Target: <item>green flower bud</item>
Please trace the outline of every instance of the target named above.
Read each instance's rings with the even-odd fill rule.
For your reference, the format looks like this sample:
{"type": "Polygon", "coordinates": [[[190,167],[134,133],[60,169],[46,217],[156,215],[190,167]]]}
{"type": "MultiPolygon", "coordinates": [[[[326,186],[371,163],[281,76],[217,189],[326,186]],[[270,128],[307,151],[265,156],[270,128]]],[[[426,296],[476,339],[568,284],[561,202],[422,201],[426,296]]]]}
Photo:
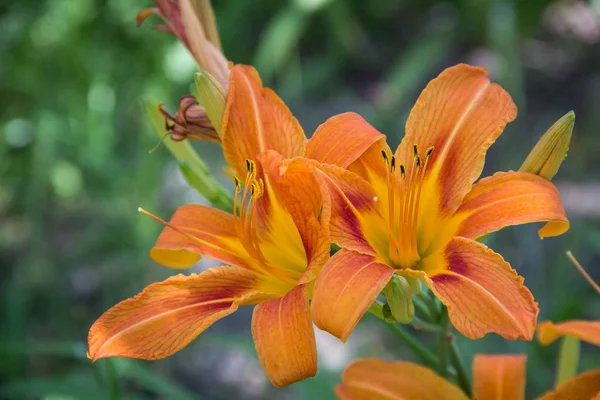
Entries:
{"type": "Polygon", "coordinates": [[[575,113],[570,111],[551,126],[541,138],[532,150],[518,171],[533,173],[549,180],[555,176],[567,154],[575,121],[575,113]]]}
{"type": "Polygon", "coordinates": [[[412,300],[413,290],[407,278],[396,275],[395,274],[384,289],[384,293],[387,299],[387,304],[394,319],[400,323],[407,324],[412,320],[415,311],[412,300]]]}
{"type": "Polygon", "coordinates": [[[227,93],[220,83],[211,75],[208,72],[204,71],[195,74],[195,81],[198,92],[199,99],[213,126],[222,139],[222,123],[225,110],[227,93]]]}

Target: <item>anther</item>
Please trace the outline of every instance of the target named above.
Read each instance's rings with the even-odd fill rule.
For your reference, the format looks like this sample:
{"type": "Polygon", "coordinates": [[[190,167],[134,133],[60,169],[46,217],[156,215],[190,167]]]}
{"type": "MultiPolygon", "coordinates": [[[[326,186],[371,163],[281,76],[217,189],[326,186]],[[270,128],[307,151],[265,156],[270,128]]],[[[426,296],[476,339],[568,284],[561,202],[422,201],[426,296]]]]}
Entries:
{"type": "Polygon", "coordinates": [[[247,170],[250,174],[251,171],[251,165],[250,160],[246,159],[245,161],[247,170]]]}
{"type": "Polygon", "coordinates": [[[413,151],[415,159],[417,156],[418,158],[418,148],[416,144],[413,145],[413,151]]]}
{"type": "Polygon", "coordinates": [[[235,185],[236,189],[239,190],[241,186],[240,180],[236,177],[234,177],[235,185]]]}
{"type": "Polygon", "coordinates": [[[385,150],[381,150],[381,154],[383,158],[387,165],[388,161],[389,163],[387,152],[385,150]]]}
{"type": "Polygon", "coordinates": [[[402,164],[400,164],[400,172],[402,179],[405,179],[406,172],[405,170],[405,166],[402,164]]]}
{"type": "Polygon", "coordinates": [[[434,148],[436,147],[432,146],[428,148],[426,152],[426,156],[425,159],[427,160],[429,159],[431,155],[434,150],[434,148]]]}
{"type": "Polygon", "coordinates": [[[396,160],[395,156],[393,156],[392,155],[391,160],[390,169],[392,173],[393,171],[394,173],[396,164],[396,160]]]}
{"type": "Polygon", "coordinates": [[[421,164],[421,160],[419,156],[418,155],[415,157],[415,161],[417,170],[418,173],[420,170],[421,164]]]}

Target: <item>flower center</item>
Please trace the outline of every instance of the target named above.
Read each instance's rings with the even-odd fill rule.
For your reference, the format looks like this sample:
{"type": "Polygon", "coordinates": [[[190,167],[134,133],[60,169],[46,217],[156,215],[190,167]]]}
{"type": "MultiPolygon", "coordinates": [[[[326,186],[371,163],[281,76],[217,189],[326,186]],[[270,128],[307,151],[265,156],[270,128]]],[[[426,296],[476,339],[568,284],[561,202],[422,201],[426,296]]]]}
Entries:
{"type": "Polygon", "coordinates": [[[406,164],[399,164],[397,169],[395,156],[389,156],[386,151],[382,149],[382,156],[386,165],[387,176],[389,243],[389,259],[400,268],[410,268],[415,266],[421,259],[418,249],[417,234],[419,207],[424,179],[431,155],[434,150],[434,146],[428,148],[423,156],[420,155],[417,145],[413,145],[413,165],[407,170],[406,164]],[[396,175],[398,170],[399,176],[396,175]]]}
{"type": "Polygon", "coordinates": [[[261,251],[257,241],[256,228],[253,217],[254,213],[256,200],[261,197],[264,192],[264,185],[262,179],[256,179],[256,166],[254,161],[246,160],[247,172],[242,191],[242,186],[239,179],[235,176],[235,190],[233,211],[233,215],[236,221],[236,230],[242,244],[248,253],[254,258],[266,264],[266,261],[261,251]],[[238,206],[239,208],[239,216],[238,213],[238,206]]]}

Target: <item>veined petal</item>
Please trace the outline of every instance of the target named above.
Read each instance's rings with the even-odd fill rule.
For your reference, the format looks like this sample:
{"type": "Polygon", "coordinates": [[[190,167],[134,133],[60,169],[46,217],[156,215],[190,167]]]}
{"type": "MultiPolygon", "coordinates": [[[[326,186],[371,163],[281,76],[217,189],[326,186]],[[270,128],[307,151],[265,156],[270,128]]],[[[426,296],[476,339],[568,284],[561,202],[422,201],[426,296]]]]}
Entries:
{"type": "Polygon", "coordinates": [[[252,331],[259,360],[267,376],[274,386],[281,387],[314,376],[317,370],[317,360],[316,345],[308,302],[307,289],[306,285],[299,285],[281,298],[269,300],[255,307],[252,320],[252,331]]]}
{"type": "MultiPolygon", "coordinates": [[[[430,82],[421,94],[411,112],[406,125],[406,134],[396,152],[397,163],[406,163],[408,177],[415,167],[413,149],[415,144],[422,158],[429,147],[434,147],[426,172],[423,200],[427,200],[426,192],[437,198],[437,207],[442,217],[451,216],[460,205],[464,196],[469,192],[473,183],[481,174],[487,149],[502,132],[506,124],[515,118],[517,110],[509,94],[496,84],[491,84],[486,69],[460,64],[445,70],[435,79],[430,82]]],[[[432,215],[431,209],[426,212],[432,215]]]]}
{"type": "Polygon", "coordinates": [[[336,394],[340,400],[371,400],[375,399],[388,400],[405,400],[409,399],[430,400],[468,400],[467,396],[456,386],[429,369],[414,363],[404,362],[393,362],[377,359],[361,359],[353,363],[344,371],[341,384],[336,387],[336,394]]]}
{"type": "Polygon", "coordinates": [[[394,273],[392,268],[376,261],[373,257],[342,249],[329,260],[316,280],[312,300],[312,306],[313,319],[317,327],[330,333],[345,342],[358,322],[368,309],[394,273]]]}
{"type": "Polygon", "coordinates": [[[241,268],[223,266],[210,269],[198,275],[185,276],[180,274],[164,281],[150,285],[135,297],[124,300],[105,312],[93,325],[90,330],[88,340],[89,349],[88,356],[94,361],[101,358],[118,356],[145,359],[157,359],[166,357],[180,350],[216,321],[236,311],[238,306],[268,299],[272,296],[262,291],[262,285],[255,275],[241,268]]]}
{"type": "Polygon", "coordinates": [[[263,209],[262,213],[268,232],[264,239],[271,245],[264,244],[266,258],[287,267],[297,260],[295,269],[303,271],[299,283],[312,282],[329,257],[330,250],[329,227],[329,221],[331,210],[329,195],[326,188],[315,177],[310,165],[297,158],[289,160],[283,160],[281,155],[274,151],[270,150],[257,156],[266,176],[267,188],[270,192],[272,198],[269,205],[262,204],[263,209]],[[276,208],[280,208],[280,212],[274,212],[276,208]]]}
{"type": "Polygon", "coordinates": [[[235,171],[238,177],[244,177],[246,173],[245,159],[255,160],[258,154],[267,150],[275,150],[285,158],[304,155],[306,146],[306,139],[302,128],[283,101],[271,90],[262,86],[262,82],[256,70],[252,66],[236,65],[231,70],[230,84],[222,128],[224,154],[228,163],[235,171]]]}
{"type": "Polygon", "coordinates": [[[569,230],[569,224],[557,189],[550,181],[533,174],[521,172],[500,172],[479,181],[466,196],[463,203],[457,212],[456,217],[462,221],[456,235],[474,239],[508,226],[534,222],[542,222],[551,221],[538,231],[541,238],[559,235],[569,230]]]}
{"type": "Polygon", "coordinates": [[[526,375],[526,355],[489,355],[477,354],[473,361],[473,371],[474,393],[476,399],[481,400],[501,400],[505,399],[518,400],[523,400],[525,395],[526,375]]]}
{"type": "Polygon", "coordinates": [[[445,253],[431,256],[423,261],[424,271],[399,270],[398,274],[420,277],[448,308],[449,317],[453,325],[465,336],[472,339],[479,339],[488,333],[493,332],[511,340],[519,339],[532,340],[539,309],[531,293],[523,284],[523,278],[519,276],[501,256],[482,244],[467,238],[456,237],[448,244],[445,253]]]}
{"type": "Polygon", "coordinates": [[[546,393],[537,400],[572,400],[576,399],[587,400],[596,400],[600,399],[600,369],[588,371],[567,380],[562,383],[554,390],[546,393]]]}
{"type": "Polygon", "coordinates": [[[199,205],[186,205],[177,209],[170,221],[171,225],[190,235],[185,235],[169,227],[164,228],[150,252],[152,259],[162,265],[174,268],[187,268],[193,266],[203,255],[233,265],[250,268],[249,257],[236,233],[234,217],[230,214],[207,206],[199,205]]]}
{"type": "Polygon", "coordinates": [[[373,144],[385,136],[374,128],[359,115],[352,112],[348,112],[331,117],[324,123],[320,125],[308,142],[305,156],[323,163],[332,164],[345,168],[356,160],[373,144]]]}
{"type": "Polygon", "coordinates": [[[537,337],[539,342],[544,346],[548,345],[552,343],[561,336],[565,335],[572,336],[600,347],[600,321],[571,320],[561,323],[555,324],[549,321],[545,321],[539,324],[537,328],[537,337]]]}
{"type": "Polygon", "coordinates": [[[388,234],[386,222],[379,211],[381,199],[369,184],[359,176],[338,166],[327,164],[322,164],[312,160],[305,160],[315,167],[316,177],[323,182],[330,196],[331,202],[330,235],[333,242],[346,249],[373,256],[377,255],[384,260],[388,258],[388,234]]]}

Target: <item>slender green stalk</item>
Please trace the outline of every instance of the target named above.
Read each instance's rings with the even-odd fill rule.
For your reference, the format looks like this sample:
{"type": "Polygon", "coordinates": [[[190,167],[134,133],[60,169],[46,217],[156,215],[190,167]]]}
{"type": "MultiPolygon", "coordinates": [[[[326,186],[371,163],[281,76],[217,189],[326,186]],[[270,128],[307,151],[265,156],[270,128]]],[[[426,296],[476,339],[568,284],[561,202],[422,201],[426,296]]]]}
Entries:
{"type": "Polygon", "coordinates": [[[412,349],[415,354],[421,358],[423,362],[430,366],[436,368],[439,364],[439,360],[437,356],[426,347],[422,343],[406,330],[398,324],[389,324],[388,322],[387,327],[391,331],[400,339],[412,349]]]}
{"type": "Polygon", "coordinates": [[[413,303],[416,310],[426,321],[430,323],[434,321],[435,316],[431,314],[431,310],[430,309],[419,297],[415,296],[413,296],[413,303]]]}
{"type": "Polygon", "coordinates": [[[579,354],[580,348],[579,343],[579,339],[569,336],[565,336],[563,339],[560,347],[558,363],[556,385],[558,385],[564,381],[576,375],[579,362],[579,354]]]}
{"type": "Polygon", "coordinates": [[[415,329],[420,330],[426,331],[432,333],[438,333],[445,332],[445,328],[437,324],[432,323],[422,320],[417,317],[413,317],[412,321],[411,322],[412,325],[415,329]]]}
{"type": "Polygon", "coordinates": [[[455,340],[453,339],[450,344],[450,356],[452,364],[457,374],[457,382],[461,388],[470,399],[472,395],[471,381],[470,381],[465,364],[460,355],[458,347],[455,340]]]}
{"type": "Polygon", "coordinates": [[[447,308],[443,306],[441,315],[439,323],[439,327],[441,328],[438,332],[438,351],[439,361],[438,371],[442,377],[447,377],[447,373],[449,358],[450,333],[449,331],[450,327],[448,317],[447,308]]]}

